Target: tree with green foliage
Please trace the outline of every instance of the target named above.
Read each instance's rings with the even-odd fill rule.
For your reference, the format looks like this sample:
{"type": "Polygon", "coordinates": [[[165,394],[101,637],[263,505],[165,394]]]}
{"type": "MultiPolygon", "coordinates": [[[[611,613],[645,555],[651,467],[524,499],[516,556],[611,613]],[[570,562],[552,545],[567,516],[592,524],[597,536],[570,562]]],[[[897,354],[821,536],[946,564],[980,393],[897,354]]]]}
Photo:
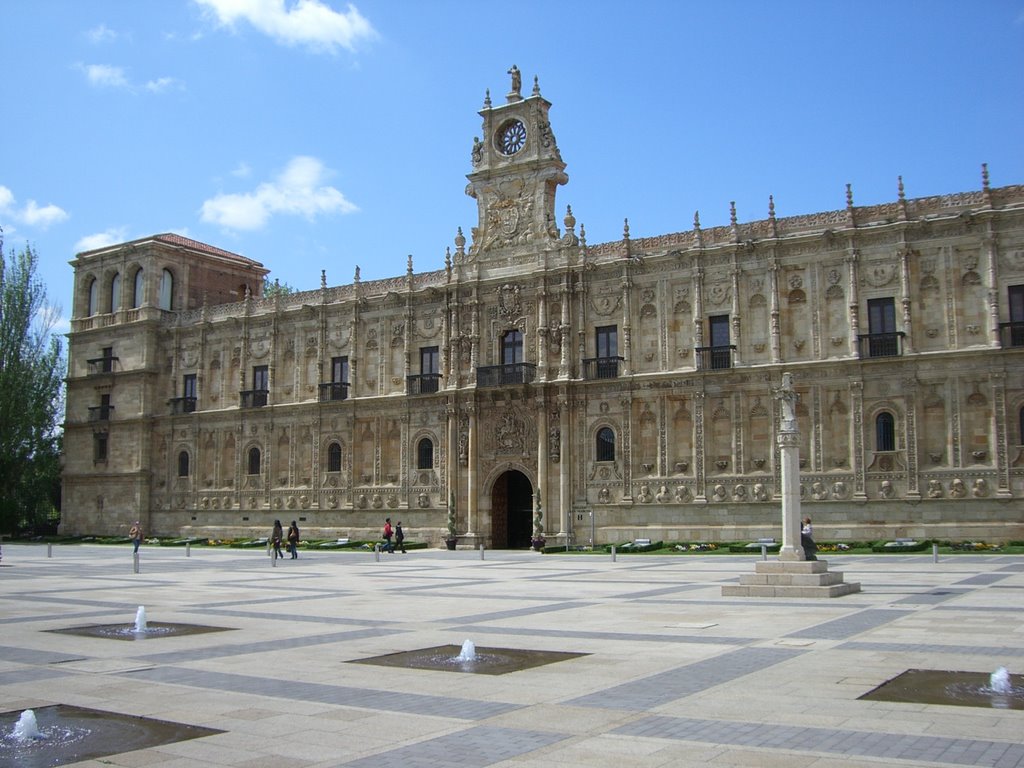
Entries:
{"type": "Polygon", "coordinates": [[[59,520],[61,435],[60,420],[63,414],[63,379],[66,368],[61,342],[53,332],[58,312],[47,303],[45,287],[37,275],[38,257],[28,244],[20,253],[4,254],[2,235],[0,230],[0,533],[8,534],[51,527],[59,520]]]}
{"type": "Polygon", "coordinates": [[[268,278],[264,278],[263,289],[263,298],[271,298],[276,295],[286,296],[294,292],[294,288],[286,283],[282,283],[278,280],[271,282],[268,278]]]}

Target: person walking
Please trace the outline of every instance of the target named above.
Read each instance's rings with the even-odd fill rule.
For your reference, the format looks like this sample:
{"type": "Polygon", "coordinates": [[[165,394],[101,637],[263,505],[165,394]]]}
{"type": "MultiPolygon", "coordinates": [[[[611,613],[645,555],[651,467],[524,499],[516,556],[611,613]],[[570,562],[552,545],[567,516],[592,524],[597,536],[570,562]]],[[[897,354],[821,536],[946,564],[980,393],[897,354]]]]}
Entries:
{"type": "Polygon", "coordinates": [[[805,560],[817,560],[816,554],[817,548],[816,544],[813,539],[813,530],[811,522],[811,518],[808,516],[802,519],[801,538],[801,545],[803,549],[805,560]]]}
{"type": "Polygon", "coordinates": [[[137,554],[143,538],[143,530],[140,521],[135,521],[130,530],[129,535],[133,543],[133,554],[137,554]]]}
{"type": "Polygon", "coordinates": [[[271,556],[275,560],[279,558],[283,559],[283,554],[281,550],[281,546],[284,535],[282,525],[280,521],[275,519],[270,541],[272,548],[271,556]]]}
{"type": "Polygon", "coordinates": [[[396,544],[402,553],[405,554],[406,550],[404,546],[404,539],[405,537],[401,521],[398,521],[395,527],[394,535],[396,544]]]}
{"type": "Polygon", "coordinates": [[[298,559],[297,548],[300,538],[299,529],[295,520],[293,520],[289,528],[287,535],[287,547],[292,559],[298,559]]]}
{"type": "Polygon", "coordinates": [[[394,547],[392,542],[393,530],[389,516],[385,521],[383,532],[384,546],[384,550],[394,554],[394,547]]]}

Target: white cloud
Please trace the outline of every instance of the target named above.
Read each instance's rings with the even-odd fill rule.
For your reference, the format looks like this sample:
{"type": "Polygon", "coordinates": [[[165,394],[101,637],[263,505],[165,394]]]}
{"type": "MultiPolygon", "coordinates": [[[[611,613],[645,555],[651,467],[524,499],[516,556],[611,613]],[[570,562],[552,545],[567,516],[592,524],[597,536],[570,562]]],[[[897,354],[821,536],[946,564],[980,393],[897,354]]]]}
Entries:
{"type": "Polygon", "coordinates": [[[183,90],[183,85],[176,78],[170,77],[162,77],[147,82],[144,87],[147,90],[154,93],[159,93],[172,88],[179,90],[183,90]]]}
{"type": "Polygon", "coordinates": [[[104,23],[100,23],[97,27],[87,31],[86,35],[91,42],[95,44],[99,44],[115,40],[118,36],[116,32],[108,28],[104,23]]]}
{"type": "Polygon", "coordinates": [[[45,229],[55,223],[65,220],[69,215],[58,206],[51,204],[41,206],[34,200],[29,199],[24,206],[18,207],[13,192],[7,187],[0,185],[0,212],[10,217],[16,222],[41,229],[45,229]]]}
{"type": "Polygon", "coordinates": [[[251,167],[246,162],[242,161],[235,169],[231,171],[231,175],[240,178],[248,178],[251,174],[251,167]]]}
{"type": "Polygon", "coordinates": [[[338,189],[323,184],[326,173],[322,163],[316,158],[299,155],[290,161],[282,173],[274,180],[260,184],[254,191],[246,193],[221,194],[204,202],[201,211],[201,220],[221,225],[229,229],[252,230],[261,228],[273,214],[302,215],[311,220],[321,215],[350,213],[359,210],[338,189]]]}
{"type": "Polygon", "coordinates": [[[102,232],[84,236],[75,243],[74,248],[74,253],[79,253],[96,249],[127,241],[126,230],[123,226],[118,228],[112,228],[102,232]]]}
{"type": "Polygon", "coordinates": [[[104,64],[78,65],[85,72],[87,79],[91,85],[98,87],[121,87],[128,88],[129,84],[122,68],[104,64]]]}
{"type": "Polygon", "coordinates": [[[65,211],[56,205],[50,204],[43,206],[39,206],[35,200],[29,200],[21,213],[22,218],[26,224],[42,228],[46,228],[52,224],[66,219],[68,215],[65,211]]]}
{"type": "Polygon", "coordinates": [[[213,14],[221,25],[232,26],[238,21],[243,20],[278,42],[288,45],[303,45],[315,51],[334,52],[338,46],[353,51],[358,43],[373,40],[378,35],[368,20],[362,16],[354,5],[348,4],[345,12],[336,11],[318,0],[297,0],[290,4],[283,0],[194,0],[201,6],[213,14]]]}

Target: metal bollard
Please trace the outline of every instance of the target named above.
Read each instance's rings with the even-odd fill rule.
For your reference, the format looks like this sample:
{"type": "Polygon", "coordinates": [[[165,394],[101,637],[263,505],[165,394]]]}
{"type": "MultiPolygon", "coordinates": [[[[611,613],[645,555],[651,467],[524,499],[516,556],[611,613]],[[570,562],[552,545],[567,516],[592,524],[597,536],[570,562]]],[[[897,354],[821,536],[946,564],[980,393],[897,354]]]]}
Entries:
{"type": "Polygon", "coordinates": [[[611,558],[612,562],[616,562],[616,546],[612,544],[611,551],[611,558]]]}
{"type": "Polygon", "coordinates": [[[186,547],[185,549],[186,557],[190,557],[190,542],[186,542],[186,547]]]}
{"type": "Polygon", "coordinates": [[[766,561],[767,559],[767,545],[765,544],[761,544],[761,559],[766,561]]]}
{"type": "Polygon", "coordinates": [[[380,561],[380,556],[381,548],[379,544],[375,544],[374,547],[375,559],[376,563],[380,561]]]}
{"type": "Polygon", "coordinates": [[[479,546],[480,558],[482,560],[486,559],[484,553],[485,549],[483,544],[480,544],[479,546]]]}
{"type": "Polygon", "coordinates": [[[932,544],[932,549],[933,563],[938,563],[939,559],[938,552],[938,546],[937,542],[932,544]]]}
{"type": "Polygon", "coordinates": [[[140,557],[138,551],[133,554],[133,569],[135,574],[138,574],[140,571],[140,557]]]}
{"type": "Polygon", "coordinates": [[[52,557],[52,544],[48,543],[47,546],[47,557],[50,558],[52,557]]]}

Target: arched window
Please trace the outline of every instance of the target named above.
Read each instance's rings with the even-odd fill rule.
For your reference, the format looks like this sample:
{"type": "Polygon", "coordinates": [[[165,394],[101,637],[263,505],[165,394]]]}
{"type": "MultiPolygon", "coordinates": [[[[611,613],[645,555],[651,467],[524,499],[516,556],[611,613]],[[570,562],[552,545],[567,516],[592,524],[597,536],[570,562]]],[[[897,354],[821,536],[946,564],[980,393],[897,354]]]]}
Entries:
{"type": "Polygon", "coordinates": [[[90,280],[88,291],[88,297],[87,316],[91,316],[96,314],[98,308],[97,304],[98,294],[98,281],[94,278],[90,280]]]}
{"type": "Polygon", "coordinates": [[[121,301],[121,278],[120,273],[115,273],[111,279],[110,288],[109,312],[112,313],[120,309],[121,301]]]}
{"type": "Polygon", "coordinates": [[[259,448],[254,446],[255,447],[250,448],[248,454],[248,475],[259,475],[261,470],[261,453],[259,448]]]}
{"type": "Polygon", "coordinates": [[[428,438],[422,438],[417,445],[417,469],[432,469],[434,464],[434,447],[432,441],[428,438]]]}
{"type": "Polygon", "coordinates": [[[878,414],[875,424],[876,428],[876,451],[891,451],[895,450],[895,425],[893,415],[888,412],[883,412],[878,414]]]}
{"type": "Polygon", "coordinates": [[[132,308],[138,308],[142,305],[144,297],[144,272],[142,268],[140,268],[135,272],[132,303],[132,308]]]}
{"type": "Polygon", "coordinates": [[[190,469],[190,458],[188,452],[183,450],[178,454],[178,477],[188,477],[190,469]]]}
{"type": "Polygon", "coordinates": [[[328,447],[327,454],[327,472],[340,472],[342,463],[342,452],[340,444],[336,442],[332,442],[328,447]]]}
{"type": "Polygon", "coordinates": [[[596,461],[615,461],[615,435],[612,429],[607,427],[603,427],[597,432],[596,439],[596,461]]]}
{"type": "Polygon", "coordinates": [[[161,276],[159,298],[159,309],[168,310],[172,309],[173,289],[174,279],[172,273],[167,269],[163,269],[161,276]]]}

